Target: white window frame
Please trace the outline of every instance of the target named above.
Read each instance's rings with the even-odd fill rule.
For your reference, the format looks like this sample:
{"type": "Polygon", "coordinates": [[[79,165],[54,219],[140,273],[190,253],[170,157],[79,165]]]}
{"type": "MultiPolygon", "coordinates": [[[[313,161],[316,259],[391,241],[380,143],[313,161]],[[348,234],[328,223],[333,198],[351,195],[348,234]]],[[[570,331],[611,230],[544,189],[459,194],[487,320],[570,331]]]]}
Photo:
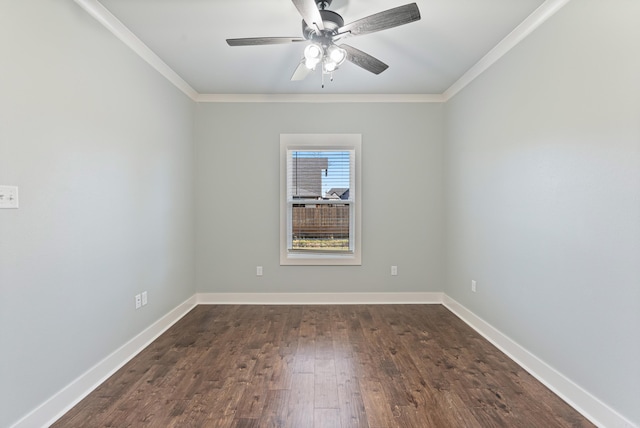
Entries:
{"type": "Polygon", "coordinates": [[[280,265],[361,265],[361,134],[280,134],[280,265]],[[287,155],[290,150],[328,150],[332,151],[347,150],[354,152],[354,159],[351,172],[353,183],[353,201],[350,205],[350,234],[353,246],[352,251],[345,253],[293,252],[288,250],[288,243],[291,238],[291,208],[294,201],[288,201],[287,188],[287,155]]]}

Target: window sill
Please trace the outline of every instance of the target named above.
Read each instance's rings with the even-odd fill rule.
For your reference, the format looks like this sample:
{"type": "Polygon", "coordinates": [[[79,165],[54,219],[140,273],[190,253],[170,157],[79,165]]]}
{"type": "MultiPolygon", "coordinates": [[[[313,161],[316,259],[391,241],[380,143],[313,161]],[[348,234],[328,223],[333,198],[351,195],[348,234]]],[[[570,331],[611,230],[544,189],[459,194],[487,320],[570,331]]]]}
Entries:
{"type": "Polygon", "coordinates": [[[315,253],[300,253],[292,252],[281,255],[280,265],[312,265],[316,266],[321,265],[332,266],[361,265],[361,258],[359,254],[350,253],[344,254],[339,254],[333,253],[329,254],[315,253]]]}

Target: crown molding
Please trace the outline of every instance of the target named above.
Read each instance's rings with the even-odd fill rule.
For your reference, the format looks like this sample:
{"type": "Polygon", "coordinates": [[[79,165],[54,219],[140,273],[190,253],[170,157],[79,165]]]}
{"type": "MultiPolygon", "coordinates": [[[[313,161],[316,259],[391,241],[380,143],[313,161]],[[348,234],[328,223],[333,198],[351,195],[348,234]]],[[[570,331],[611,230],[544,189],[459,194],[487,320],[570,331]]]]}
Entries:
{"type": "Polygon", "coordinates": [[[571,0],[547,0],[541,5],[510,33],[454,83],[442,93],[444,103],[454,96],[512,49],[525,38],[569,2],[571,0]]]}
{"type": "Polygon", "coordinates": [[[259,103],[263,102],[288,103],[379,103],[439,103],[443,102],[443,96],[439,94],[199,94],[196,99],[197,102],[205,102],[209,103],[224,102],[259,103]]]}
{"type": "Polygon", "coordinates": [[[82,8],[117,37],[157,71],[185,94],[195,101],[198,95],[197,91],[195,90],[145,44],[118,19],[110,12],[97,0],[73,0],[82,8]]]}
{"type": "Polygon", "coordinates": [[[180,90],[196,102],[211,103],[259,103],[263,102],[290,103],[429,103],[442,103],[447,101],[458,93],[570,1],[571,0],[547,0],[446,90],[441,94],[200,94],[194,89],[97,0],[73,0],[81,7],[123,42],[180,90]]]}

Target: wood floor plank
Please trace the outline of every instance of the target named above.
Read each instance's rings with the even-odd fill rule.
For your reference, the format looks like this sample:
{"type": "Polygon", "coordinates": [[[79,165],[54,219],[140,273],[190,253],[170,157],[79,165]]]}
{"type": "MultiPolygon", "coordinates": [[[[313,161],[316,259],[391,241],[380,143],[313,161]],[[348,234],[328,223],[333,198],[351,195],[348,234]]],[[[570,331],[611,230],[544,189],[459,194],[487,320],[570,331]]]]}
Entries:
{"type": "Polygon", "coordinates": [[[279,344],[279,348],[281,355],[293,355],[296,353],[300,334],[300,328],[302,321],[304,306],[287,306],[283,307],[277,307],[286,312],[286,319],[283,327],[282,340],[279,344]]]}
{"type": "Polygon", "coordinates": [[[294,373],[292,387],[288,402],[288,412],[286,420],[286,427],[296,428],[301,427],[313,427],[314,409],[314,373],[294,373]]]}
{"type": "Polygon", "coordinates": [[[337,384],[338,398],[340,409],[340,413],[341,423],[343,427],[351,427],[364,428],[368,427],[368,423],[365,408],[353,358],[337,358],[335,361],[337,384]]]}
{"type": "Polygon", "coordinates": [[[185,400],[181,403],[177,403],[173,406],[171,419],[166,421],[166,426],[171,427],[179,428],[187,426],[200,427],[228,427],[232,425],[234,416],[226,411],[226,404],[220,400],[224,395],[221,388],[214,388],[205,393],[196,395],[190,400],[185,400]]]}
{"type": "Polygon", "coordinates": [[[255,356],[255,363],[249,375],[249,383],[242,397],[239,402],[236,417],[241,418],[256,419],[261,417],[265,403],[268,390],[273,378],[274,367],[281,358],[278,353],[278,349],[274,347],[272,342],[265,342],[260,350],[255,356]]]}
{"type": "Polygon", "coordinates": [[[265,402],[264,410],[259,421],[259,426],[266,428],[285,427],[288,416],[290,390],[267,390],[267,396],[265,402]]]}
{"type": "Polygon", "coordinates": [[[274,361],[271,374],[268,380],[268,390],[291,389],[292,377],[294,371],[295,357],[292,355],[282,355],[279,349],[278,354],[274,361]]]}
{"type": "Polygon", "coordinates": [[[321,359],[317,358],[315,362],[314,381],[314,409],[339,409],[339,402],[337,384],[337,379],[335,365],[335,360],[331,359],[321,359]]]}
{"type": "Polygon", "coordinates": [[[294,362],[294,373],[314,373],[316,348],[315,342],[316,338],[315,312],[313,308],[306,308],[305,306],[298,331],[298,340],[294,362]]]}
{"type": "Polygon", "coordinates": [[[441,305],[302,305],[298,306],[202,305],[196,307],[55,423],[54,428],[117,427],[293,427],[298,428],[359,427],[435,427],[542,427],[546,428],[593,427],[591,423],[441,305]]]}
{"type": "Polygon", "coordinates": [[[360,387],[362,394],[368,422],[369,426],[372,428],[395,426],[394,419],[389,403],[381,383],[377,381],[367,380],[360,381],[360,387]]]}
{"type": "Polygon", "coordinates": [[[316,427],[337,428],[341,428],[342,426],[339,409],[332,409],[323,408],[319,409],[314,409],[314,422],[313,426],[316,427]]]}
{"type": "Polygon", "coordinates": [[[348,325],[348,319],[344,309],[344,305],[342,306],[332,306],[330,314],[332,332],[332,336],[334,355],[335,359],[344,358],[348,358],[352,357],[353,348],[352,347],[349,338],[348,325]]]}

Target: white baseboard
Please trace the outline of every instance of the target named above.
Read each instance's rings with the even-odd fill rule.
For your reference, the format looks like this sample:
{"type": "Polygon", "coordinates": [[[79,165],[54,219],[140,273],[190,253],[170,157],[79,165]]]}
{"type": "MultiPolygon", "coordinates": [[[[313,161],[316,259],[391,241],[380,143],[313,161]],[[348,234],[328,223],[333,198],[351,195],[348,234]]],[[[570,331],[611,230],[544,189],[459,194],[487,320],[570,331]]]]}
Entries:
{"type": "Polygon", "coordinates": [[[639,428],[614,410],[586,391],[453,299],[441,292],[416,292],[414,293],[198,293],[179,305],[149,327],[86,372],[12,426],[12,428],[39,428],[53,423],[187,313],[197,304],[442,304],[546,386],[591,421],[599,427],[616,428],[639,428]]]}
{"type": "Polygon", "coordinates": [[[196,295],[198,304],[258,304],[262,305],[295,304],[441,304],[443,300],[443,292],[407,292],[393,293],[383,292],[377,293],[372,293],[200,293],[196,295]]]}
{"type": "Polygon", "coordinates": [[[443,298],[443,304],[452,312],[508,356],[519,365],[598,427],[615,428],[637,428],[635,425],[611,408],[524,348],[456,301],[445,294],[443,298]]]}
{"type": "Polygon", "coordinates": [[[187,313],[196,305],[196,300],[194,296],[179,305],[128,342],[102,360],[53,396],[14,424],[11,428],[37,428],[46,427],[52,424],[102,383],[187,313]]]}

